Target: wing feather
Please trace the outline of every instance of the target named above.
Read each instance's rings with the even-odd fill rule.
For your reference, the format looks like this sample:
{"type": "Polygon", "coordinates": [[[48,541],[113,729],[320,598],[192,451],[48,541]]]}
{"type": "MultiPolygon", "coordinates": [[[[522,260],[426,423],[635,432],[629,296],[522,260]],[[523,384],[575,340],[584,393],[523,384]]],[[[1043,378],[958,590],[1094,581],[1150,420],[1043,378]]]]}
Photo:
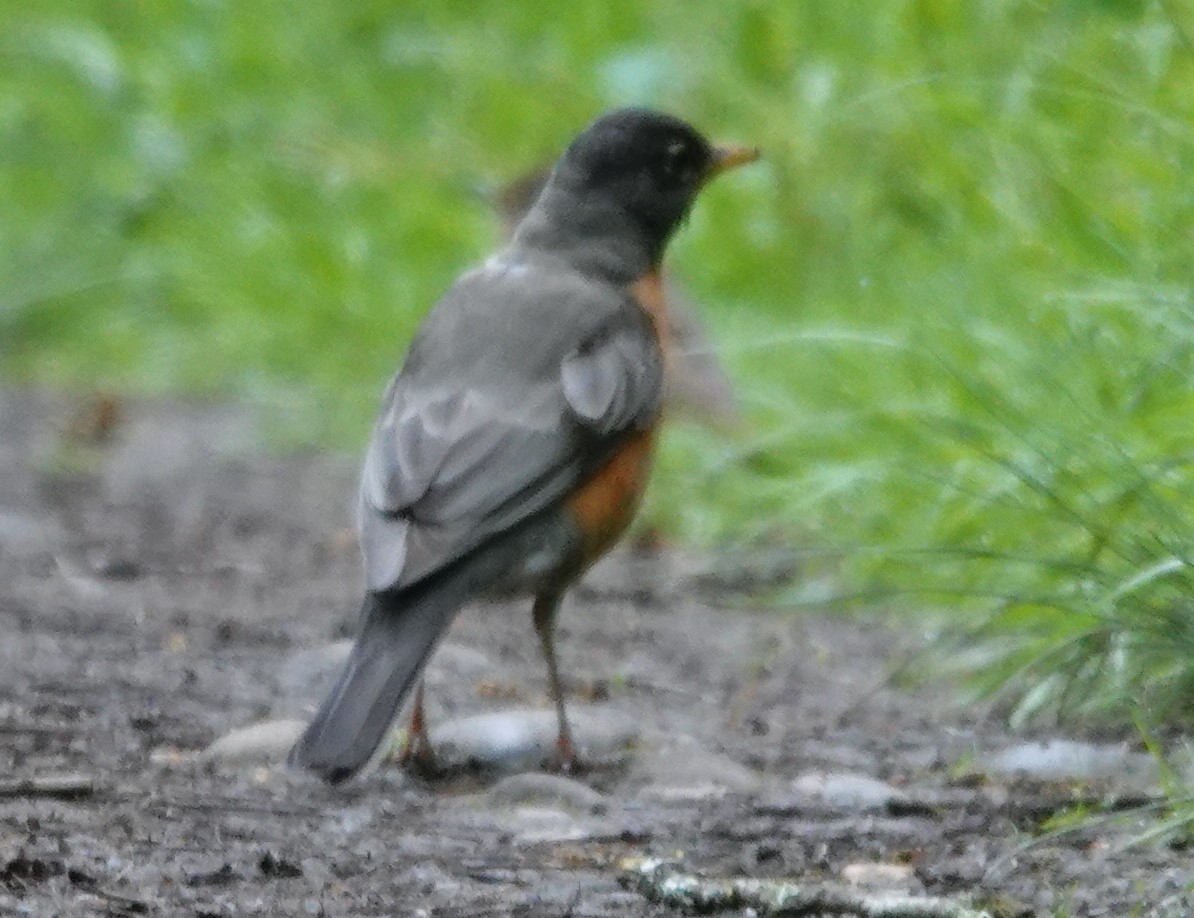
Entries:
{"type": "Polygon", "coordinates": [[[366,457],[360,491],[361,542],[369,587],[374,590],[408,586],[458,558],[482,542],[557,503],[605,461],[627,434],[650,422],[658,412],[662,385],[662,360],[650,320],[630,297],[617,289],[544,270],[486,278],[483,272],[466,280],[436,308],[413,345],[405,366],[389,387],[366,457]]]}

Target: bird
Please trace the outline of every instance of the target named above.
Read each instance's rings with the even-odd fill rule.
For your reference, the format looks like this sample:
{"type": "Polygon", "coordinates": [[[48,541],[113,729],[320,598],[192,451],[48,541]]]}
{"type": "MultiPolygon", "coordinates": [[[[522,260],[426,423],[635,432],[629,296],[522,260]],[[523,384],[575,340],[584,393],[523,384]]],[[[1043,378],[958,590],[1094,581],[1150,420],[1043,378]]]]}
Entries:
{"type": "MultiPolygon", "coordinates": [[[[744,423],[733,385],[719,359],[695,304],[669,273],[662,279],[666,304],[666,327],[660,330],[665,358],[663,405],[665,417],[678,417],[700,424],[715,433],[728,434],[743,431],[744,423]]],[[[522,173],[487,196],[498,218],[505,239],[512,237],[519,223],[536,201],[551,174],[551,166],[541,166],[522,173]]]]}
{"type": "Polygon", "coordinates": [[[646,108],[625,108],[600,115],[572,140],[507,244],[482,264],[462,275],[424,318],[382,400],[359,479],[358,528],[366,585],[355,642],[337,680],[290,752],[289,761],[334,785],[349,780],[380,759],[390,728],[408,694],[416,691],[405,756],[434,761],[422,705],[421,671],[460,609],[472,600],[492,596],[529,596],[557,722],[557,737],[549,765],[566,773],[579,767],[563,696],[554,637],[555,618],[567,589],[617,541],[635,515],[650,473],[664,386],[662,332],[668,320],[660,270],[666,247],[710,179],[758,158],[753,146],[716,146],[683,119],[646,108]]]}

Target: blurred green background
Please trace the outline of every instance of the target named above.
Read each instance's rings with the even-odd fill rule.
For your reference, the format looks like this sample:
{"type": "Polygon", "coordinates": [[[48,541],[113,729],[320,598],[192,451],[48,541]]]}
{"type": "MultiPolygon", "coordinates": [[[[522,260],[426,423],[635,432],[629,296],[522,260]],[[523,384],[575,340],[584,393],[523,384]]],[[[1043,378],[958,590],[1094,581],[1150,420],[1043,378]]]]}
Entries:
{"type": "Polygon", "coordinates": [[[792,605],[849,599],[915,609],[964,626],[952,657],[983,691],[1008,691],[1020,718],[1044,712],[1168,722],[1194,716],[1192,282],[1194,278],[1194,14],[1179,0],[721,2],[620,0],[550,7],[506,2],[38,2],[0,6],[0,357],[9,383],[134,393],[204,393],[273,407],[281,443],[360,449],[381,390],[418,319],[458,273],[494,246],[498,231],[480,192],[552,156],[598,111],[623,104],[648,104],[684,115],[715,137],[759,143],[767,160],[712,187],[674,247],[672,263],[701,305],[741,393],[750,431],[735,438],[674,426],[665,444],[649,513],[674,539],[747,553],[798,545],[819,576],[793,579],[781,599],[792,605]]]}

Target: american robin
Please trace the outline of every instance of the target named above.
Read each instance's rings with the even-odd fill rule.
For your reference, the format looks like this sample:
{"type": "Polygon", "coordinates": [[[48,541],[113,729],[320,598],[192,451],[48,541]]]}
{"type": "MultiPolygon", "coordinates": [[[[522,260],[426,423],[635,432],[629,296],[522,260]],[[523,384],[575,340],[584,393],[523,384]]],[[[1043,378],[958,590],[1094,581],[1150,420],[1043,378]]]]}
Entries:
{"type": "MultiPolygon", "coordinates": [[[[742,420],[733,386],[720,361],[695,305],[668,272],[662,280],[666,307],[666,326],[660,330],[664,354],[664,377],[663,410],[666,416],[678,415],[699,423],[715,431],[724,432],[742,428],[742,420]]],[[[524,173],[503,186],[494,197],[492,202],[506,238],[512,237],[518,225],[537,199],[551,174],[550,166],[524,173]]]]}
{"type": "MultiPolygon", "coordinates": [[[[598,118],[571,143],[505,249],[459,279],[424,320],[385,396],[365,458],[359,497],[359,531],[367,585],[356,641],[340,678],[291,752],[291,760],[335,784],[356,775],[377,754],[403,700],[417,683],[423,666],[459,609],[472,598],[497,593],[533,595],[533,622],[547,663],[550,692],[558,718],[556,765],[569,771],[576,763],[555,656],[553,625],[563,593],[624,531],[636,509],[648,479],[663,390],[663,358],[659,335],[667,320],[659,270],[666,245],[706,182],[723,170],[758,158],[750,147],[714,147],[690,125],[669,115],[628,108],[598,118]]],[[[412,718],[412,749],[429,754],[420,686],[412,718]]]]}

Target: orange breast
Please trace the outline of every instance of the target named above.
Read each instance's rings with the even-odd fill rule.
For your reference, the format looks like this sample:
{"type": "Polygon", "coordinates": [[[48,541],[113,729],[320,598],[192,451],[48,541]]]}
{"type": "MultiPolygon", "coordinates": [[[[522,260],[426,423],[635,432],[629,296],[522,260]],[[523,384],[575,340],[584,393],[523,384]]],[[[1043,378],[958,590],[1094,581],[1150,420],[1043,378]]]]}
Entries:
{"type": "MultiPolygon", "coordinates": [[[[651,317],[658,339],[665,344],[671,340],[671,330],[661,273],[654,271],[641,278],[631,286],[631,293],[646,313],[651,317]]],[[[667,347],[663,347],[665,359],[667,347]]]]}
{"type": "MultiPolygon", "coordinates": [[[[567,501],[567,508],[584,535],[587,560],[592,561],[609,549],[631,522],[640,503],[650,475],[655,441],[655,425],[631,436],[594,476],[582,485],[567,501]]],[[[667,313],[661,277],[653,271],[631,286],[631,292],[651,319],[658,338],[667,334],[667,313]]]]}
{"type": "Polygon", "coordinates": [[[586,560],[592,561],[604,553],[626,529],[638,508],[650,474],[654,442],[654,429],[649,429],[633,435],[601,469],[567,500],[568,510],[584,536],[586,560]]]}

